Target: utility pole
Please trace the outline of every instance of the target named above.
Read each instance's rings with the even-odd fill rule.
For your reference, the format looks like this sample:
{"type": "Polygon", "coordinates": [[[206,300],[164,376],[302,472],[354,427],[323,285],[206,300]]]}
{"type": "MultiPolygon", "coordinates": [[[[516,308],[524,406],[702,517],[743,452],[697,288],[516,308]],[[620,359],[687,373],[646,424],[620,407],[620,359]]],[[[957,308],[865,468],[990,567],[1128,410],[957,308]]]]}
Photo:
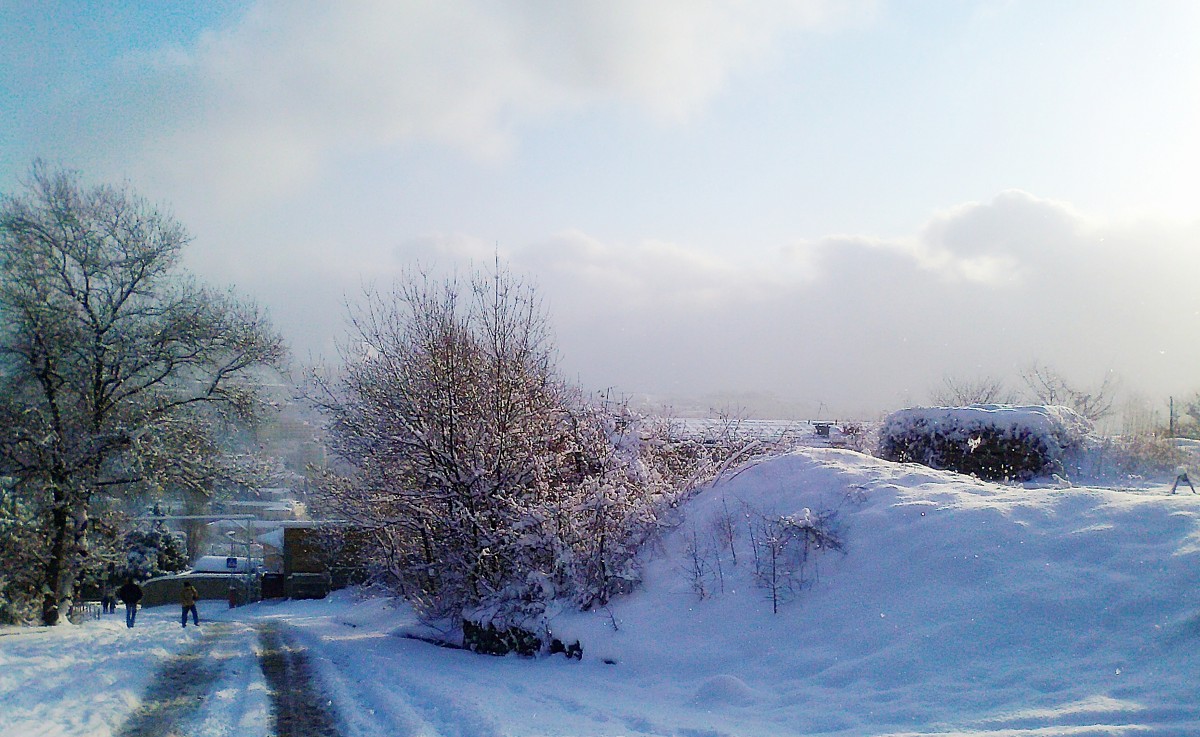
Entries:
{"type": "Polygon", "coordinates": [[[1169,397],[1169,437],[1173,439],[1175,436],[1175,416],[1173,396],[1169,397]]]}

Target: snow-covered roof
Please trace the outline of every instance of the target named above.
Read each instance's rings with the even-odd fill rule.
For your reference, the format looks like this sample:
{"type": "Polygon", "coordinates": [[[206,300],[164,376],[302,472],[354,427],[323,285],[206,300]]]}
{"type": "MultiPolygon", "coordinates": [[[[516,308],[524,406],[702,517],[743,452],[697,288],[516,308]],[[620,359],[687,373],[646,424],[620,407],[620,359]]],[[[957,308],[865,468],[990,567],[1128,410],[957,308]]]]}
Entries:
{"type": "Polygon", "coordinates": [[[244,557],[207,555],[200,557],[193,566],[191,573],[225,573],[234,574],[251,572],[251,565],[249,560],[244,557]]]}
{"type": "Polygon", "coordinates": [[[279,549],[282,549],[284,544],[284,527],[279,527],[271,531],[256,537],[255,540],[261,544],[279,549]]]}

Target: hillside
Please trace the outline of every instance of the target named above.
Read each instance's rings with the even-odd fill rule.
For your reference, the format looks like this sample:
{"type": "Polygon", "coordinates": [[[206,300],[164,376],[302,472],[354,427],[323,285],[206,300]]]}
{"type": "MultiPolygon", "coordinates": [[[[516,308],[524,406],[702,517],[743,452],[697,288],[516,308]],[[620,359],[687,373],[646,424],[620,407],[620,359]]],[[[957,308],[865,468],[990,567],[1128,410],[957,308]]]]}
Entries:
{"type": "Polygon", "coordinates": [[[1165,496],[1165,489],[1031,488],[998,485],[837,450],[806,450],[763,463],[705,492],[688,505],[685,522],[665,540],[663,553],[649,565],[644,589],[606,612],[559,617],[558,635],[583,639],[589,655],[619,660],[622,668],[685,696],[690,690],[733,734],[751,723],[796,733],[880,734],[892,731],[1082,724],[1189,724],[1197,728],[1194,684],[1200,641],[1200,495],[1165,496]],[[702,599],[694,592],[690,548],[716,518],[746,506],[782,514],[837,509],[845,551],[814,555],[817,579],[773,616],[766,591],[752,582],[743,524],[739,565],[724,564],[724,589],[702,599]]]}

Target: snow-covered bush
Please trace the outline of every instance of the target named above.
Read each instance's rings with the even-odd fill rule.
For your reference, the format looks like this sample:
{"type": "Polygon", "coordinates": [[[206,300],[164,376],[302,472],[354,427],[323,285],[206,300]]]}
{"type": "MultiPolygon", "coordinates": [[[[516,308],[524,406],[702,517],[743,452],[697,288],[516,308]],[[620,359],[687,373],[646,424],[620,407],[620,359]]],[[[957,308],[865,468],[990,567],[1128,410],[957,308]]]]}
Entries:
{"type": "Polygon", "coordinates": [[[905,409],[894,413],[886,419],[880,431],[879,456],[887,460],[920,463],[928,466],[977,476],[982,479],[1023,481],[1052,474],[1071,475],[1091,437],[1091,423],[1068,407],[1050,406],[974,405],[966,407],[905,409]]]}
{"type": "Polygon", "coordinates": [[[592,400],[557,376],[546,320],[531,289],[503,272],[476,276],[465,293],[455,281],[436,283],[421,274],[398,286],[390,298],[370,294],[362,311],[353,317],[353,346],[341,377],[317,381],[314,398],[329,420],[329,436],[337,462],[316,477],[318,503],[327,515],[348,521],[374,538],[367,556],[376,576],[414,603],[427,617],[503,633],[514,627],[536,631],[547,602],[563,599],[580,608],[599,606],[638,583],[637,550],[657,527],[659,511],[672,505],[713,466],[714,451],[673,442],[662,423],[635,415],[622,405],[592,400]]]}
{"type": "Polygon", "coordinates": [[[38,523],[33,506],[6,488],[5,479],[0,476],[0,625],[32,622],[41,603],[41,589],[38,577],[40,559],[38,553],[42,545],[42,530],[38,523]]]}

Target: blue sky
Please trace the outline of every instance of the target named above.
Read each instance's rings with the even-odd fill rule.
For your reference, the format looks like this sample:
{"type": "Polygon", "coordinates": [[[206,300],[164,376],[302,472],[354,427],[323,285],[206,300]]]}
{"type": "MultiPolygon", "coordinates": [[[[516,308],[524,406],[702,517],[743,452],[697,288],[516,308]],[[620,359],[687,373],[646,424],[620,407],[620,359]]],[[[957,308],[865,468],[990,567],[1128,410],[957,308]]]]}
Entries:
{"type": "Polygon", "coordinates": [[[280,2],[0,3],[0,190],[13,191],[34,156],[79,169],[91,180],[129,179],[147,197],[167,204],[194,234],[188,264],[208,281],[233,284],[267,306],[302,358],[327,351],[343,330],[343,303],[366,279],[385,283],[416,261],[465,268],[499,254],[539,284],[549,304],[566,372],[588,387],[683,398],[742,392],[774,393],[782,404],[864,414],[922,401],[945,376],[1015,376],[1035,359],[1087,384],[1115,371],[1128,391],[1153,404],[1200,389],[1195,373],[1200,301],[1191,285],[1200,246],[1200,6],[1190,2],[840,2],[701,0],[582,2],[280,2]]]}

